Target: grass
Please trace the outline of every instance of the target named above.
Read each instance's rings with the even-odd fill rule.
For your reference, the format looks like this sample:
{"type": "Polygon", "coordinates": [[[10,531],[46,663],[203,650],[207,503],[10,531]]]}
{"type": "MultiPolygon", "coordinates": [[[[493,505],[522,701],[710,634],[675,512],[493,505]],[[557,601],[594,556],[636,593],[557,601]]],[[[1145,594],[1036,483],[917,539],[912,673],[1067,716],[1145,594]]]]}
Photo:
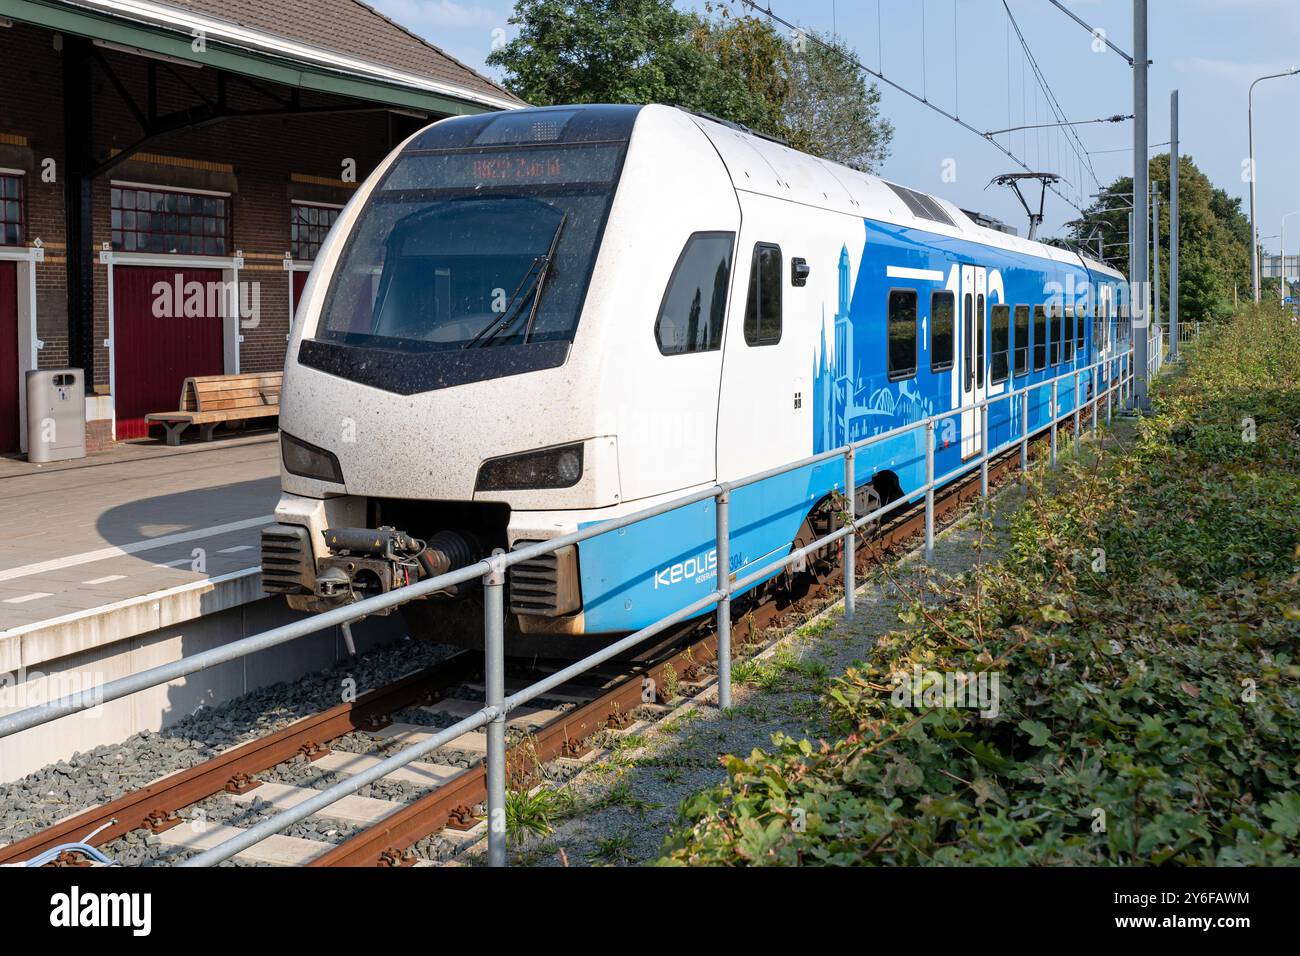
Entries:
{"type": "Polygon", "coordinates": [[[568,788],[541,787],[532,792],[509,790],[506,796],[506,813],[507,839],[513,845],[521,845],[534,838],[547,836],[553,831],[555,822],[572,812],[576,803],[568,788]]]}
{"type": "Polygon", "coordinates": [[[643,816],[649,811],[660,808],[662,804],[643,800],[635,796],[630,782],[626,779],[620,779],[601,797],[586,806],[585,810],[596,811],[617,807],[629,810],[643,816]]]}
{"type": "Polygon", "coordinates": [[[632,858],[632,841],[630,835],[620,834],[603,838],[595,842],[593,853],[588,857],[595,862],[615,863],[627,861],[632,858]]]}
{"type": "Polygon", "coordinates": [[[829,669],[824,661],[810,659],[787,647],[779,647],[770,655],[764,658],[750,658],[734,663],[731,676],[735,682],[754,685],[767,692],[796,689],[806,689],[808,683],[824,681],[829,675],[829,669]]]}

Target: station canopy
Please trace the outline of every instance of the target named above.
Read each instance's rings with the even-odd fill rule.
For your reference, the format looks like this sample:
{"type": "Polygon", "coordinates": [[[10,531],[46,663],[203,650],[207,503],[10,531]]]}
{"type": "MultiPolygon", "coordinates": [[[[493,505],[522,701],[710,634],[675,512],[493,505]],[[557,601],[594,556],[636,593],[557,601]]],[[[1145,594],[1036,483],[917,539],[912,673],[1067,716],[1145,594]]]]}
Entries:
{"type": "Polygon", "coordinates": [[[455,115],[521,107],[528,104],[358,0],[186,0],[182,3],[161,3],[150,0],[7,0],[2,9],[4,18],[94,40],[100,46],[214,69],[295,89],[335,95],[427,114],[455,115]]]}

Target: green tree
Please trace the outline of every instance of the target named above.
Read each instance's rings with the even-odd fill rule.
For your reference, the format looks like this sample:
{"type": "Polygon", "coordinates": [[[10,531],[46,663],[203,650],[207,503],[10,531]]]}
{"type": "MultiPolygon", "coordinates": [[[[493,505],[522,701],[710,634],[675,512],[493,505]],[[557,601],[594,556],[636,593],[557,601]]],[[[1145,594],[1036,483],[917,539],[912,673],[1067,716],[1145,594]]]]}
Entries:
{"type": "MultiPolygon", "coordinates": [[[[1180,157],[1180,259],[1179,263],[1180,311],[1188,319],[1211,319],[1226,316],[1232,309],[1235,296],[1246,294],[1250,280],[1249,224],[1240,209],[1240,201],[1213,185],[1190,157],[1180,157]]],[[[1132,188],[1132,177],[1121,177],[1101,191],[1100,199],[1085,211],[1084,220],[1101,222],[1107,262],[1124,272],[1128,271],[1128,217],[1132,188]]],[[[1160,197],[1160,256],[1162,317],[1168,314],[1168,297],[1170,221],[1169,154],[1153,157],[1148,168],[1152,188],[1160,197]]],[[[1072,227],[1076,242],[1085,239],[1093,226],[1089,224],[1072,227]]]]}
{"type": "Polygon", "coordinates": [[[726,4],[705,3],[705,11],[717,18],[702,20],[693,32],[692,41],[710,60],[709,71],[700,78],[715,86],[711,92],[701,91],[702,98],[715,104],[708,112],[767,134],[785,138],[788,132],[783,111],[790,92],[792,64],[788,45],[769,23],[754,16],[736,16],[726,4]]]}
{"type": "MultiPolygon", "coordinates": [[[[725,2],[705,4],[705,16],[676,9],[671,0],[518,0],[510,22],[520,29],[516,39],[488,55],[489,64],[504,69],[506,87],[535,106],[571,103],[666,103],[709,114],[788,141],[797,148],[863,169],[875,168],[886,155],[893,128],[879,116],[879,94],[844,57],[805,38],[798,51],[762,17],[735,14],[725,2]]],[[[848,52],[842,41],[832,40],[838,50],[848,52]]]]}
{"type": "Polygon", "coordinates": [[[880,92],[875,83],[867,84],[861,72],[853,63],[853,52],[846,42],[835,36],[808,35],[798,44],[802,52],[796,51],[791,58],[790,90],[785,102],[785,122],[790,143],[794,147],[859,170],[870,171],[877,169],[887,156],[894,127],[879,114],[880,92]]]}
{"type": "Polygon", "coordinates": [[[572,103],[667,103],[716,114],[769,132],[773,110],[757,80],[757,68],[747,75],[738,68],[739,54],[731,50],[741,35],[714,37],[709,23],[697,15],[676,10],[670,0],[519,0],[509,22],[521,29],[516,39],[489,54],[488,63],[505,70],[505,86],[535,106],[572,103]]]}

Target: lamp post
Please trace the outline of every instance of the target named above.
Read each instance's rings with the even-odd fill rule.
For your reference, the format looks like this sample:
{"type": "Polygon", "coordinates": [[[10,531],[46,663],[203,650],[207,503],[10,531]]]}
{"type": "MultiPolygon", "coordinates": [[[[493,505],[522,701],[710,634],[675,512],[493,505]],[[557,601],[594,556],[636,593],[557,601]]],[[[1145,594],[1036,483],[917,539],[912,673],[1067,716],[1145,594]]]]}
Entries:
{"type": "Polygon", "coordinates": [[[1260,300],[1260,270],[1256,218],[1256,169],[1253,145],[1253,92],[1256,85],[1265,80],[1291,76],[1299,72],[1295,66],[1286,71],[1259,77],[1251,83],[1248,92],[1248,149],[1249,195],[1252,241],[1252,289],[1254,302],[1258,304],[1260,300]]]}

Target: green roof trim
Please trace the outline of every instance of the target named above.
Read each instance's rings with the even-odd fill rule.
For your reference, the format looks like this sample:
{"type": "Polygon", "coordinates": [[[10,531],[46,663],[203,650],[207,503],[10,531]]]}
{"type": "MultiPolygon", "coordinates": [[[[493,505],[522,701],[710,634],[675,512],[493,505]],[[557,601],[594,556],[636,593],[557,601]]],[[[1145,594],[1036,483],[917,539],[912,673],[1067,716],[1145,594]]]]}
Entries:
{"type": "Polygon", "coordinates": [[[105,15],[97,11],[35,0],[0,0],[0,17],[61,32],[114,43],[224,71],[248,76],[289,87],[328,93],[391,106],[449,115],[476,114],[495,110],[486,105],[314,66],[227,45],[208,39],[204,53],[195,53],[189,40],[173,32],[105,15]]]}

